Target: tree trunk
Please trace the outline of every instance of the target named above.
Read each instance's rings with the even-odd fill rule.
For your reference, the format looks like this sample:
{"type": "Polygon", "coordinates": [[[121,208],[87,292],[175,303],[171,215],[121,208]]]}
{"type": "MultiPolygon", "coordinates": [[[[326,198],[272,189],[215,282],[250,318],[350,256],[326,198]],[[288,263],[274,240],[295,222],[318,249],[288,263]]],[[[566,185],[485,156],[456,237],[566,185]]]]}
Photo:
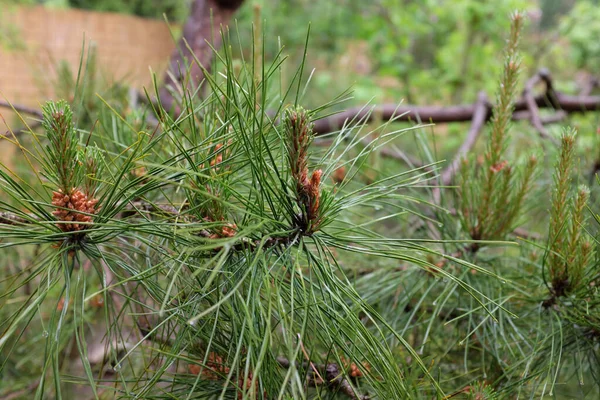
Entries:
{"type": "Polygon", "coordinates": [[[203,72],[190,51],[188,45],[200,63],[206,70],[210,70],[213,53],[210,44],[216,49],[222,45],[221,34],[221,28],[226,26],[234,13],[242,4],[244,0],[193,0],[191,12],[184,26],[182,35],[177,47],[173,52],[170,59],[169,67],[163,78],[163,84],[159,93],[161,103],[166,110],[172,110],[178,115],[181,111],[178,104],[169,90],[168,86],[178,87],[194,92],[198,85],[204,78],[203,72]]]}

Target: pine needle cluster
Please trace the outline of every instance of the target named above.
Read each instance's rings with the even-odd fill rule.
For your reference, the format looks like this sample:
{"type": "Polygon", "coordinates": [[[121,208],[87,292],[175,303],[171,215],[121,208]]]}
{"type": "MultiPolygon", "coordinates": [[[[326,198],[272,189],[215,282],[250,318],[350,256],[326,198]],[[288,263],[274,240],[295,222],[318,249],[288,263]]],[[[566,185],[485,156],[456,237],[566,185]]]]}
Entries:
{"type": "Polygon", "coordinates": [[[323,173],[321,169],[317,169],[313,171],[309,179],[308,160],[308,155],[309,147],[313,139],[312,127],[309,118],[309,114],[301,108],[293,110],[287,110],[285,115],[284,124],[288,136],[287,141],[287,151],[290,164],[290,170],[293,182],[295,183],[295,194],[298,205],[301,210],[296,222],[299,228],[304,232],[309,235],[317,231],[322,220],[320,207],[321,187],[321,180],[323,173]]]}
{"type": "Polygon", "coordinates": [[[582,282],[583,275],[593,256],[593,248],[591,240],[585,231],[585,219],[586,207],[590,194],[589,190],[585,185],[580,185],[576,193],[570,200],[569,195],[571,187],[571,178],[574,168],[575,132],[571,130],[564,133],[561,139],[561,146],[560,155],[555,167],[554,180],[554,188],[552,196],[549,236],[550,243],[547,269],[552,293],[558,297],[566,295],[572,290],[578,288],[582,282]]]}
{"type": "Polygon", "coordinates": [[[80,145],[80,139],[74,128],[72,111],[70,105],[63,100],[55,103],[51,101],[45,104],[43,108],[43,116],[42,125],[45,130],[48,143],[42,154],[42,164],[44,168],[44,175],[54,187],[52,194],[51,204],[57,208],[52,213],[59,222],[56,226],[64,232],[75,232],[87,229],[91,226],[93,219],[99,208],[98,201],[95,197],[102,166],[100,162],[102,156],[96,147],[88,147],[80,145]]]}
{"type": "Polygon", "coordinates": [[[520,167],[513,162],[507,159],[506,151],[520,67],[520,59],[517,50],[525,15],[516,12],[512,18],[511,28],[505,52],[505,62],[493,111],[489,138],[486,151],[482,158],[463,159],[459,175],[460,211],[463,227],[473,240],[502,240],[513,229],[522,213],[525,199],[532,187],[534,175],[538,161],[535,155],[530,156],[524,166],[520,167]]]}

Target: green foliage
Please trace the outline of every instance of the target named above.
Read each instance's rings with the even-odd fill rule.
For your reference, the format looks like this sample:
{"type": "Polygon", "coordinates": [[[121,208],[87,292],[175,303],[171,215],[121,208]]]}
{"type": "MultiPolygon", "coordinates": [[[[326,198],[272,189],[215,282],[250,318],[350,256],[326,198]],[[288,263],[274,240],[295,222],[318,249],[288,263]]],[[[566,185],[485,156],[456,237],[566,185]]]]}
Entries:
{"type": "Polygon", "coordinates": [[[550,282],[554,296],[562,296],[575,289],[581,285],[584,272],[592,257],[592,244],[583,231],[585,224],[585,208],[590,195],[589,189],[583,185],[578,188],[577,195],[569,203],[568,198],[573,165],[575,138],[574,132],[566,132],[562,138],[560,156],[555,169],[555,188],[553,192],[549,235],[550,241],[550,252],[548,260],[548,269],[550,282]]]}
{"type": "Polygon", "coordinates": [[[473,240],[501,240],[516,227],[514,225],[520,215],[526,196],[530,190],[537,161],[536,157],[531,156],[523,170],[521,176],[517,175],[516,168],[505,159],[505,154],[516,89],[517,80],[520,61],[517,54],[519,36],[524,16],[515,13],[506,51],[504,70],[494,108],[487,148],[481,163],[473,157],[469,160],[463,160],[460,171],[460,208],[463,227],[473,240]]]}
{"type": "Polygon", "coordinates": [[[45,176],[59,188],[64,190],[65,194],[73,186],[77,184],[75,177],[79,176],[80,164],[77,156],[78,152],[78,139],[75,132],[72,120],[72,111],[66,102],[63,100],[55,104],[52,102],[47,103],[43,109],[44,116],[43,121],[43,126],[50,144],[47,148],[47,156],[45,157],[48,161],[45,165],[45,176]]]}
{"type": "Polygon", "coordinates": [[[596,40],[591,39],[600,36],[600,8],[596,2],[586,1],[578,1],[570,12],[561,22],[560,28],[562,33],[570,43],[574,61],[578,68],[584,68],[593,71],[597,69],[597,66],[600,62],[600,43],[596,40]]]}
{"type": "MultiPolygon", "coordinates": [[[[357,104],[363,104],[374,96],[379,100],[386,94],[394,100],[417,104],[428,104],[439,101],[466,102],[474,100],[478,91],[485,90],[491,92],[495,89],[494,79],[501,71],[505,32],[509,27],[508,17],[514,9],[534,9],[539,4],[529,0],[515,0],[499,2],[471,0],[449,1],[410,1],[382,0],[367,2],[354,0],[328,1],[293,0],[285,2],[266,0],[261,2],[261,17],[267,21],[263,28],[267,37],[279,36],[288,47],[291,57],[298,59],[302,57],[303,31],[309,22],[315,34],[311,39],[311,51],[308,62],[317,69],[316,79],[322,79],[322,89],[353,87],[357,104]],[[336,65],[342,60],[351,59],[358,55],[367,72],[353,72],[351,68],[336,65]],[[383,77],[396,81],[393,89],[381,90],[378,79],[383,77]],[[365,44],[359,52],[353,48],[358,44],[365,44]],[[328,69],[336,70],[327,80],[328,69]]],[[[254,20],[252,7],[243,7],[239,14],[240,23],[248,23],[254,20]]],[[[275,42],[266,47],[268,57],[279,51],[275,42]]],[[[242,37],[245,49],[250,48],[250,42],[242,37]]],[[[324,100],[316,97],[317,103],[324,100]]],[[[311,93],[312,99],[318,94],[311,93]]]]}
{"type": "Polygon", "coordinates": [[[73,342],[79,350],[84,380],[95,394],[116,392],[126,397],[153,397],[166,391],[176,396],[210,396],[254,398],[258,393],[317,398],[326,390],[368,392],[383,398],[413,398],[419,390],[442,395],[441,389],[418,354],[349,283],[344,269],[339,265],[333,251],[369,253],[375,256],[405,261],[415,258],[406,244],[378,235],[366,226],[356,227],[349,216],[361,207],[387,203],[396,193],[433,177],[429,172],[408,171],[365,185],[349,178],[334,190],[325,184],[336,167],[345,164],[350,178],[356,175],[371,151],[402,132],[391,132],[363,150],[361,143],[368,134],[361,126],[350,125],[323,154],[312,153],[310,119],[324,112],[326,106],[307,112],[295,105],[285,111],[272,107],[300,97],[300,85],[280,91],[271,85],[283,60],[267,66],[257,82],[251,67],[235,73],[230,53],[226,51],[217,72],[209,77],[210,94],[203,100],[184,97],[186,114],[173,121],[161,108],[154,111],[161,124],[151,132],[112,122],[121,115],[109,111],[94,130],[73,127],[71,109],[64,101],[46,104],[44,114],[45,137],[33,135],[35,141],[50,143],[27,150],[43,163],[45,172],[42,176],[33,169],[23,175],[29,180],[26,186],[16,181],[5,167],[0,171],[1,187],[12,203],[2,203],[2,212],[14,212],[14,224],[0,223],[4,249],[34,245],[41,257],[34,259],[29,274],[17,274],[3,293],[23,290],[30,281],[36,286],[31,295],[9,307],[0,349],[5,359],[12,359],[21,339],[44,355],[36,393],[60,397],[71,388],[59,379],[66,371],[62,356],[73,342]],[[91,298],[104,295],[107,345],[115,363],[109,378],[123,381],[111,390],[100,375],[109,373],[88,361],[85,322],[91,298]],[[328,366],[320,371],[329,379],[343,379],[344,384],[320,384],[306,390],[307,357],[319,364],[337,365],[341,377],[326,375],[328,366]],[[63,301],[47,318],[38,312],[56,292],[63,301]],[[133,344],[122,343],[123,326],[142,331],[133,344]],[[196,374],[170,372],[169,365],[186,364],[196,374]],[[412,356],[412,367],[396,357],[400,348],[412,356]],[[142,358],[150,356],[159,367],[149,372],[142,358]],[[358,382],[349,375],[352,363],[363,376],[358,382]],[[40,323],[47,333],[41,340],[34,332],[40,323]],[[421,380],[405,381],[406,374],[423,375],[421,380]],[[282,117],[287,121],[281,125],[274,122],[282,117]]]}

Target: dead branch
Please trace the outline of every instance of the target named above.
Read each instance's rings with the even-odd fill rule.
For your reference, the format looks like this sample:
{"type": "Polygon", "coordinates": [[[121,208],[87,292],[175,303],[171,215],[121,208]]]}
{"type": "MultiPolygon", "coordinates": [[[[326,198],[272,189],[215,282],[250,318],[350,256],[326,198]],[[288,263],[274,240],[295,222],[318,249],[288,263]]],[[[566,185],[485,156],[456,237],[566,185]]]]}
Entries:
{"type": "MultiPolygon", "coordinates": [[[[481,133],[486,120],[487,112],[487,108],[486,104],[488,103],[487,95],[483,91],[478,94],[476,106],[470,130],[469,131],[465,140],[460,147],[451,164],[446,167],[441,174],[440,179],[441,185],[446,186],[450,184],[455,174],[459,167],[461,161],[474,146],[481,133]]],[[[439,187],[435,187],[432,192],[434,201],[437,205],[441,203],[441,192],[439,187]]],[[[433,229],[436,228],[431,224],[430,224],[433,229]]]]}
{"type": "Polygon", "coordinates": [[[530,121],[533,126],[538,132],[541,138],[551,140],[555,145],[559,145],[556,139],[552,138],[544,126],[539,113],[539,109],[536,103],[533,92],[534,87],[540,82],[544,82],[546,85],[546,92],[549,93],[553,92],[551,78],[549,73],[546,69],[542,69],[526,82],[523,93],[523,97],[527,105],[530,116],[530,121]]]}
{"type": "MultiPolygon", "coordinates": [[[[382,148],[380,151],[380,155],[384,157],[390,158],[401,161],[405,163],[413,168],[422,168],[426,165],[422,161],[411,155],[406,153],[399,149],[395,148],[382,148]]],[[[317,146],[327,147],[331,146],[335,141],[331,139],[317,139],[313,144],[317,146]]],[[[365,146],[370,145],[374,140],[366,138],[361,141],[365,146]]],[[[424,170],[431,170],[428,167],[424,170]]]]}
{"type": "MultiPolygon", "coordinates": [[[[387,121],[391,119],[395,121],[430,121],[436,123],[472,122],[476,112],[480,112],[481,106],[479,101],[473,104],[443,107],[444,106],[424,106],[388,104],[377,106],[371,109],[363,107],[354,107],[342,112],[325,117],[314,121],[314,132],[318,134],[330,133],[340,129],[349,121],[358,121],[371,122],[375,117],[381,121],[387,121]]],[[[515,103],[513,114],[513,120],[528,119],[535,122],[536,129],[544,131],[543,125],[562,121],[567,115],[574,113],[582,113],[600,110],[600,96],[578,95],[568,95],[554,90],[550,74],[543,69],[530,81],[529,85],[533,86],[542,80],[546,85],[546,92],[533,97],[531,90],[526,91],[524,96],[515,103]],[[557,110],[555,115],[544,117],[539,116],[539,109],[546,108],[557,110]]],[[[170,108],[173,103],[172,95],[163,87],[161,91],[161,102],[166,109],[170,108]]],[[[16,104],[12,104],[17,111],[34,115],[41,118],[42,114],[39,110],[16,104]]],[[[381,155],[402,160],[407,158],[402,155],[391,151],[384,150],[381,155]]],[[[181,64],[181,55],[172,58],[171,67],[178,71],[181,64]]],[[[492,104],[486,100],[485,122],[491,118],[492,104]]],[[[229,16],[242,1],[230,1],[237,6],[225,10],[223,16],[229,16]]],[[[205,8],[210,3],[213,7],[216,0],[196,0],[196,3],[202,3],[205,8]]],[[[11,104],[0,102],[0,107],[11,108],[11,104]]],[[[196,64],[197,70],[195,76],[200,78],[202,73],[196,64]]],[[[184,79],[184,75],[178,75],[171,71],[179,79],[184,79]]],[[[209,46],[210,51],[209,60],[212,56],[212,50],[209,46]]],[[[166,82],[173,82],[169,76],[166,82]]],[[[198,43],[197,52],[202,47],[198,43]]],[[[207,42],[203,40],[203,45],[208,46],[207,42]]],[[[203,66],[209,67],[209,63],[203,66]]],[[[222,0],[223,3],[230,3],[222,0]]],[[[186,50],[189,57],[189,50],[186,50]]]]}
{"type": "MultiPolygon", "coordinates": [[[[557,110],[554,114],[542,117],[540,115],[540,121],[543,125],[547,125],[557,123],[562,121],[568,117],[568,115],[565,111],[561,110],[557,110]]],[[[517,111],[513,113],[512,119],[515,121],[524,120],[531,120],[531,113],[528,111],[517,111]]]]}
{"type": "MultiPolygon", "coordinates": [[[[447,123],[472,121],[471,129],[450,166],[443,171],[441,181],[444,186],[450,184],[454,173],[460,160],[474,145],[485,123],[491,118],[492,106],[485,94],[480,93],[475,104],[445,107],[408,105],[400,107],[395,104],[386,104],[369,109],[364,107],[356,107],[315,121],[313,131],[318,134],[328,133],[342,128],[349,120],[369,122],[376,118],[381,121],[392,120],[397,121],[431,121],[437,123],[447,123]]],[[[581,113],[600,110],[600,96],[587,96],[591,89],[585,90],[578,97],[554,91],[551,74],[543,68],[526,83],[522,98],[516,102],[513,112],[513,120],[529,119],[541,137],[556,142],[549,134],[544,125],[559,122],[572,113],[581,113]],[[534,96],[533,91],[534,86],[541,82],[545,84],[545,93],[534,96]],[[555,114],[542,118],[539,113],[540,108],[548,108],[556,110],[555,114]]],[[[185,47],[185,52],[178,50],[172,55],[170,76],[175,77],[182,83],[185,75],[173,73],[181,70],[182,57],[193,57],[184,41],[194,38],[194,46],[190,45],[191,50],[202,53],[205,61],[200,60],[205,68],[209,68],[213,53],[206,39],[211,26],[203,19],[218,7],[221,22],[227,21],[244,0],[196,0],[193,6],[193,12],[184,29],[184,36],[178,45],[185,47]],[[198,24],[205,30],[199,29],[198,24]]],[[[397,149],[384,148],[380,155],[404,162],[414,167],[422,167],[424,163],[397,149]]],[[[24,106],[0,101],[0,107],[13,108],[18,111],[42,118],[42,114],[39,110],[24,106]]],[[[164,85],[161,91],[161,101],[166,109],[173,107],[173,97],[164,85]]],[[[198,65],[192,62],[192,70],[199,79],[203,72],[198,65]]],[[[218,39],[212,45],[220,44],[215,31],[210,33],[218,39]]],[[[590,87],[597,85],[597,81],[592,79],[590,87]]],[[[22,129],[14,132],[15,134],[27,131],[22,129]]],[[[166,83],[170,79],[167,74],[166,83]]]]}
{"type": "Polygon", "coordinates": [[[465,140],[460,147],[452,162],[441,174],[441,181],[443,185],[448,185],[450,184],[455,173],[459,166],[461,160],[474,146],[481,133],[487,117],[487,108],[488,100],[485,92],[480,92],[475,106],[471,127],[465,140]]]}
{"type": "MultiPolygon", "coordinates": [[[[381,156],[398,160],[404,162],[414,168],[422,168],[425,164],[419,160],[412,156],[406,153],[399,149],[383,148],[379,151],[381,156]]],[[[370,139],[365,139],[361,142],[366,146],[372,143],[374,141],[370,139]]],[[[428,167],[427,170],[431,170],[428,167]]]]}
{"type": "Polygon", "coordinates": [[[39,118],[43,118],[43,114],[42,113],[39,109],[23,105],[10,103],[5,101],[0,101],[0,108],[3,108],[12,109],[18,112],[19,113],[28,114],[39,118]]]}
{"type": "Polygon", "coordinates": [[[5,131],[3,135],[6,137],[9,137],[17,135],[31,131],[37,128],[42,125],[42,121],[34,121],[26,126],[19,128],[15,130],[9,130],[5,131]]]}
{"type": "MultiPolygon", "coordinates": [[[[467,122],[472,120],[478,106],[478,103],[446,107],[440,106],[423,106],[388,104],[377,106],[371,109],[360,107],[351,108],[343,112],[319,119],[314,124],[314,132],[321,134],[333,132],[340,129],[349,121],[359,121],[371,122],[376,116],[380,120],[386,121],[392,119],[396,121],[420,121],[438,123],[467,122]]],[[[538,109],[546,108],[561,111],[560,120],[565,114],[580,113],[600,110],[600,96],[570,95],[555,91],[552,86],[552,81],[549,73],[542,71],[541,76],[538,72],[537,77],[546,83],[546,92],[533,97],[533,102],[538,109]]],[[[531,108],[526,99],[521,97],[515,104],[513,118],[522,119],[524,114],[518,112],[527,111],[531,113],[531,108]]],[[[491,118],[492,104],[488,101],[486,105],[486,122],[491,118]]],[[[552,117],[547,123],[556,119],[552,117]]]]}
{"type": "Polygon", "coordinates": [[[381,150],[380,154],[385,157],[394,159],[399,160],[404,162],[413,168],[421,168],[425,167],[425,171],[426,170],[431,170],[431,168],[427,167],[426,168],[424,163],[413,156],[404,152],[399,149],[385,148],[381,150]]]}

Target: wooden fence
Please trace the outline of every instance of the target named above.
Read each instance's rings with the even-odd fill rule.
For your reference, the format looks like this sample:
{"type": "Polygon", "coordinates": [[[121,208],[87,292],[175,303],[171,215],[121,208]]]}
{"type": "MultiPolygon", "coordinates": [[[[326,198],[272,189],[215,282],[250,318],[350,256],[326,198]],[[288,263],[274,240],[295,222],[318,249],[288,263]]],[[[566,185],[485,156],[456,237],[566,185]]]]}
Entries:
{"type": "Polygon", "coordinates": [[[167,65],[169,56],[176,45],[165,22],[111,13],[103,13],[75,10],[58,10],[41,7],[3,7],[0,11],[0,97],[12,102],[31,106],[35,106],[53,96],[60,63],[66,62],[73,73],[77,73],[83,47],[95,46],[97,53],[97,68],[106,81],[119,80],[138,88],[151,85],[150,67],[160,77],[167,65]]]}
{"type": "MultiPolygon", "coordinates": [[[[165,22],[111,13],[103,13],[75,10],[55,10],[42,7],[22,7],[1,5],[0,10],[0,100],[35,107],[56,96],[55,90],[59,72],[67,69],[58,67],[66,63],[73,75],[77,74],[83,49],[94,47],[96,51],[96,67],[104,82],[121,81],[139,89],[152,84],[150,67],[160,78],[168,64],[169,57],[176,45],[165,22]]],[[[4,121],[13,129],[21,128],[22,124],[9,109],[0,109],[0,134],[9,130],[4,121]]],[[[17,148],[7,140],[0,140],[0,161],[10,166],[17,148]]]]}

